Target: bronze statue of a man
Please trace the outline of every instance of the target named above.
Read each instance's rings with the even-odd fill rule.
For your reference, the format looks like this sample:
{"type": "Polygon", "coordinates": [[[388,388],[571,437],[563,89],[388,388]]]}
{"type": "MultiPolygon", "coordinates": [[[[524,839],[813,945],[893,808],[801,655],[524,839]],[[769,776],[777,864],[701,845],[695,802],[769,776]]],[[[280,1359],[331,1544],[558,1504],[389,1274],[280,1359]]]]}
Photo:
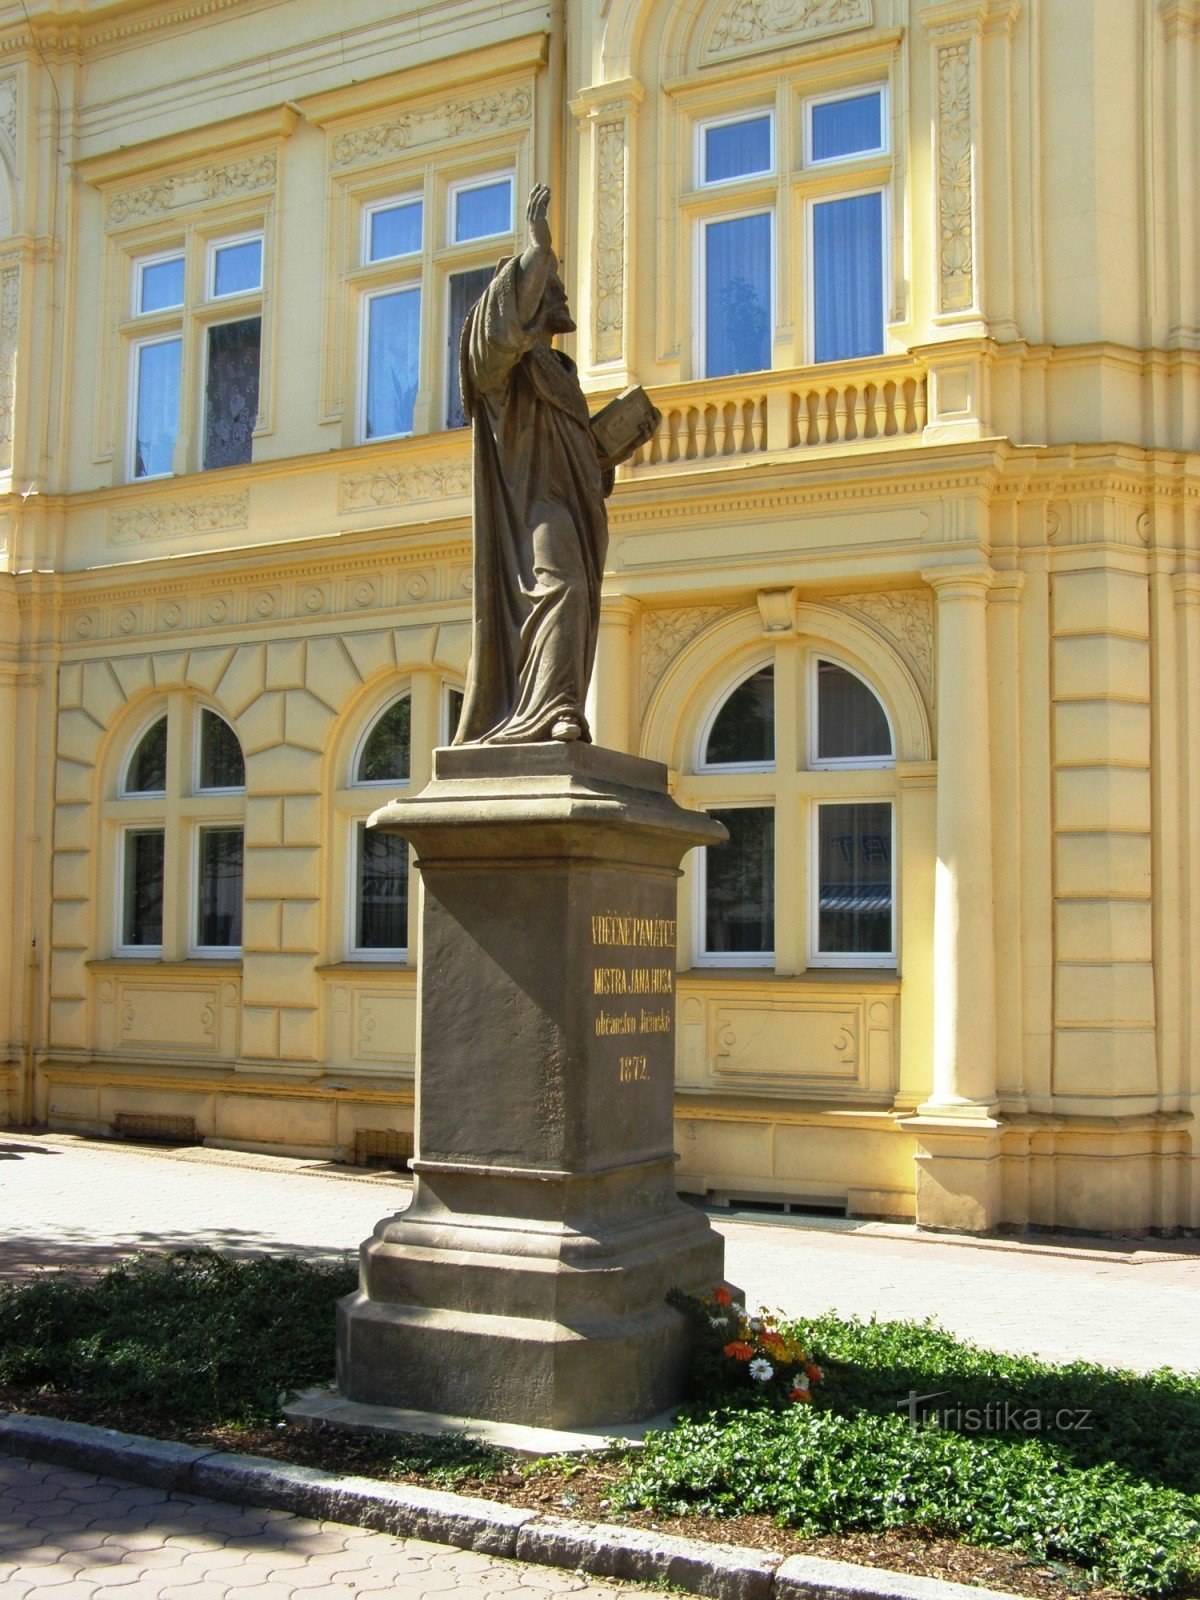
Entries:
{"type": "Polygon", "coordinates": [[[583,706],[595,656],[602,576],[608,542],[605,498],[612,489],[614,467],[649,436],[659,417],[644,395],[619,407],[621,425],[594,432],[574,362],[551,345],[555,335],[575,331],[546,219],[551,192],[541,184],[533,189],[527,208],[529,243],[523,254],[504,261],[465,321],[460,351],[461,393],[473,427],[474,589],[472,653],[456,744],[591,740],[583,706]]]}

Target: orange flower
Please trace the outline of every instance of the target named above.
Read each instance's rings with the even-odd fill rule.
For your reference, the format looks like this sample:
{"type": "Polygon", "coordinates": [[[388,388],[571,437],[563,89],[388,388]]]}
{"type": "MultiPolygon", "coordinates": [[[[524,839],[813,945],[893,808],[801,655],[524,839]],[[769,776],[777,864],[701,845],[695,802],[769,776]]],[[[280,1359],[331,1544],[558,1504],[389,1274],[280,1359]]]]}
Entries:
{"type": "Polygon", "coordinates": [[[807,1389],[802,1389],[797,1388],[790,1391],[789,1398],[792,1402],[799,1403],[810,1403],[812,1399],[811,1392],[807,1389]]]}
{"type": "Polygon", "coordinates": [[[813,1363],[809,1363],[806,1367],[806,1374],[811,1382],[817,1382],[822,1381],[824,1375],[822,1369],[813,1363]]]}
{"type": "Polygon", "coordinates": [[[716,1288],[713,1297],[715,1303],[722,1306],[726,1306],[730,1304],[732,1300],[732,1296],[730,1290],[722,1284],[716,1288]]]}
{"type": "Polygon", "coordinates": [[[723,1353],[732,1359],[743,1361],[749,1361],[754,1354],[753,1347],[744,1341],[732,1341],[724,1347],[723,1353]]]}

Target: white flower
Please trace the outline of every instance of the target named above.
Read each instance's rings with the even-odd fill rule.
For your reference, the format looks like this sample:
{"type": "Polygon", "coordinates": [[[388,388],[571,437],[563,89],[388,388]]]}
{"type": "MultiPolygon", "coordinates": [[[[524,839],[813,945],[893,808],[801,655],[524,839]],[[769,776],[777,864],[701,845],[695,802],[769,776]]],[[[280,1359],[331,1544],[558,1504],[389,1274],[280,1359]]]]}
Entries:
{"type": "Polygon", "coordinates": [[[758,1333],[761,1329],[763,1320],[759,1317],[750,1317],[748,1320],[748,1326],[751,1332],[758,1333]]]}
{"type": "Polygon", "coordinates": [[[774,1375],[774,1369],[770,1362],[760,1356],[749,1363],[749,1372],[752,1378],[759,1382],[768,1382],[774,1375]]]}
{"type": "Polygon", "coordinates": [[[710,1325],[715,1329],[723,1329],[727,1326],[724,1316],[710,1316],[710,1325]]]}
{"type": "Polygon", "coordinates": [[[795,1378],[795,1387],[799,1390],[808,1392],[810,1385],[807,1374],[803,1372],[795,1378]]]}

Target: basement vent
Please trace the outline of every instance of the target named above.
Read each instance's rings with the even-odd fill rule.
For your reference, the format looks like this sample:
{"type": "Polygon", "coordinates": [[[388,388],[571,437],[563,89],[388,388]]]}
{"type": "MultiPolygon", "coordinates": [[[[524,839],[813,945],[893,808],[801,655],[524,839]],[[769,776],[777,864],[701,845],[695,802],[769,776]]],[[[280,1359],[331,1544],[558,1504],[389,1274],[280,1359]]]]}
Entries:
{"type": "Polygon", "coordinates": [[[822,1200],[786,1199],[754,1195],[745,1195],[723,1191],[710,1191],[707,1204],[724,1209],[728,1208],[743,1212],[805,1216],[818,1216],[842,1218],[847,1217],[847,1203],[822,1200]]]}
{"type": "Polygon", "coordinates": [[[196,1145],[201,1142],[194,1118],[184,1115],[117,1112],[111,1127],[117,1136],[131,1140],[178,1145],[196,1145]]]}
{"type": "Polygon", "coordinates": [[[359,1129],[354,1134],[354,1162],[355,1166],[383,1168],[407,1172],[413,1152],[413,1142],[411,1133],[386,1130],[371,1130],[359,1129]]]}

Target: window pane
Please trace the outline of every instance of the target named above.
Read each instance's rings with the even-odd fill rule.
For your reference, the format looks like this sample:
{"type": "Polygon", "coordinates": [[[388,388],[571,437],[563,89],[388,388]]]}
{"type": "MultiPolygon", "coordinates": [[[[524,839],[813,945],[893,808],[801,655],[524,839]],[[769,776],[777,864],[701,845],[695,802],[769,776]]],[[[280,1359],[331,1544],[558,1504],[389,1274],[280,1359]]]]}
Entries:
{"type": "Polygon", "coordinates": [[[713,810],[709,814],[724,824],[731,834],[728,844],[706,847],[705,951],[709,953],[772,953],[774,948],[774,814],[771,807],[713,810]]]}
{"type": "Polygon", "coordinates": [[[448,741],[452,741],[457,731],[462,714],[465,698],[463,692],[457,689],[452,688],[447,691],[447,731],[448,741]]]}
{"type": "Polygon", "coordinates": [[[512,179],[506,178],[499,181],[456,191],[454,197],[453,242],[465,242],[473,239],[511,232],[512,226],[512,179]]]}
{"type": "Polygon", "coordinates": [[[811,109],[811,143],[810,160],[815,161],[832,160],[860,153],[879,150],[883,146],[882,127],[882,97],[878,90],[870,93],[815,105],[811,109]]]}
{"type": "Polygon", "coordinates": [[[127,831],[124,836],[124,851],[121,941],[126,946],[157,947],[162,945],[165,836],[162,829],[127,831]]]}
{"type": "Polygon", "coordinates": [[[167,720],[164,715],[144,733],[130,761],[127,771],[125,792],[130,794],[161,793],[165,792],[166,778],[167,720]]]}
{"type": "Polygon", "coordinates": [[[459,376],[459,347],[463,326],[468,312],[490,284],[494,273],[490,266],[451,275],[449,282],[449,308],[447,338],[447,409],[446,426],[451,429],[465,426],[468,420],[462,406],[459,376]]]}
{"type": "Polygon", "coordinates": [[[140,314],[181,306],[183,302],[184,280],[184,257],[178,256],[167,260],[143,264],[139,270],[139,287],[137,309],[140,314]]]}
{"type": "Polygon", "coordinates": [[[423,227],[423,201],[416,200],[398,205],[380,208],[369,213],[368,261],[388,259],[418,252],[422,249],[423,227]]]}
{"type": "Polygon", "coordinates": [[[831,662],[821,660],[817,663],[818,685],[818,760],[847,760],[890,757],[892,753],[890,730],[884,710],[874,693],[854,674],[831,662]]]}
{"type": "Polygon", "coordinates": [[[214,252],[213,291],[214,297],[259,290],[262,285],[262,239],[256,239],[217,248],[214,252]]]}
{"type": "Polygon", "coordinates": [[[407,948],[408,888],[408,848],[403,838],[369,829],[361,821],[358,825],[358,859],[355,946],[363,950],[402,950],[407,948]]]}
{"type": "Polygon", "coordinates": [[[136,352],[136,439],[134,477],[165,475],[171,473],[179,421],[181,340],[173,339],[139,346],[136,352]]]}
{"type": "Polygon", "coordinates": [[[774,760],[774,697],[773,668],[768,667],[759,671],[736,688],[725,701],[712,726],[705,749],[705,763],[709,765],[733,763],[768,763],[774,760]]]}
{"type": "Polygon", "coordinates": [[[874,193],[818,203],[813,206],[813,275],[815,354],[816,362],[840,361],[882,353],[884,347],[882,194],[874,193]]]}
{"type": "Polygon", "coordinates": [[[411,701],[407,695],[392,704],[377,721],[363,747],[355,777],[356,782],[407,781],[410,771],[411,725],[411,701]]]}
{"type": "Polygon", "coordinates": [[[703,130],[704,158],[704,182],[710,184],[740,177],[769,172],[771,168],[771,117],[764,115],[750,119],[708,127],[703,130]]]}
{"type": "Polygon", "coordinates": [[[252,433],[257,421],[259,390],[261,319],[256,317],[210,328],[208,336],[208,367],[205,406],[204,469],[212,469],[249,463],[252,459],[252,433]]]}
{"type": "Polygon", "coordinates": [[[708,377],[769,369],[771,357],[770,267],[771,221],[769,212],[710,224],[705,227],[705,370],[708,377]]]}
{"type": "Polygon", "coordinates": [[[238,739],[232,728],[217,714],[205,709],[201,716],[199,788],[207,789],[243,788],[245,783],[244,759],[238,739]]]}
{"type": "Polygon", "coordinates": [[[892,864],[892,809],[889,803],[868,802],[819,806],[819,891],[818,952],[822,954],[887,954],[891,952],[892,864]]]}
{"type": "Polygon", "coordinates": [[[368,301],[367,358],[366,438],[382,437],[412,433],[415,398],[418,386],[421,295],[419,287],[390,294],[375,296],[368,301]]]}
{"type": "Polygon", "coordinates": [[[241,945],[243,870],[243,832],[241,828],[205,828],[200,830],[197,945],[207,948],[237,948],[241,945]]]}

